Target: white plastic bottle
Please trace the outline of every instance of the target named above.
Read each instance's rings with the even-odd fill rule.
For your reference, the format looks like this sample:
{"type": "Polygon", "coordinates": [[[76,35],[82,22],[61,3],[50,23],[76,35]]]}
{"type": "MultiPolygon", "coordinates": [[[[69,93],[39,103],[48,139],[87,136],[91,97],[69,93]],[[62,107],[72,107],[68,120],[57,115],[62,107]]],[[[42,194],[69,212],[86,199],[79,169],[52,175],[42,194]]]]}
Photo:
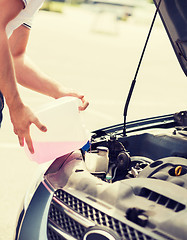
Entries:
{"type": "Polygon", "coordinates": [[[81,114],[78,109],[78,107],[80,104],[80,100],[74,97],[63,97],[52,102],[44,107],[39,111],[36,114],[39,119],[47,128],[47,132],[41,132],[35,125],[31,125],[30,131],[32,140],[33,140],[34,154],[31,154],[28,149],[25,143],[25,149],[30,158],[35,161],[39,163],[43,163],[52,160],[71,152],[79,149],[85,145],[89,139],[90,135],[89,131],[85,127],[81,114]]]}

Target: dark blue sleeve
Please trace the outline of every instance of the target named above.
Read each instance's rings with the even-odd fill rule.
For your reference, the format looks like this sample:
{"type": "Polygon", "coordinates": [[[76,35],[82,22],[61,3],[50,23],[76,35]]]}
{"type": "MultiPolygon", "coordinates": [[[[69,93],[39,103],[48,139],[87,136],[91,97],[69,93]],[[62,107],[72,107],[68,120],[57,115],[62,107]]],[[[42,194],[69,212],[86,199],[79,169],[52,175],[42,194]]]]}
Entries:
{"type": "Polygon", "coordinates": [[[4,99],[2,94],[0,90],[0,125],[1,127],[2,117],[3,119],[2,111],[4,107],[4,99]]]}

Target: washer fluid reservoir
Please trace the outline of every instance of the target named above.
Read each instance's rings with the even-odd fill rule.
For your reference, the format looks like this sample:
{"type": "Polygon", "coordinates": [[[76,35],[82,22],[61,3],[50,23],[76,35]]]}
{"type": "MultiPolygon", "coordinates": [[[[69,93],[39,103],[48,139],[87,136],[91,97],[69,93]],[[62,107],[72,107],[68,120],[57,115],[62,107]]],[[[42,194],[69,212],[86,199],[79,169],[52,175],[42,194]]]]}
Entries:
{"type": "Polygon", "coordinates": [[[108,148],[100,146],[98,146],[96,151],[92,152],[85,152],[85,164],[88,171],[92,173],[98,174],[102,173],[106,173],[108,170],[109,161],[108,152],[109,152],[108,148]]]}

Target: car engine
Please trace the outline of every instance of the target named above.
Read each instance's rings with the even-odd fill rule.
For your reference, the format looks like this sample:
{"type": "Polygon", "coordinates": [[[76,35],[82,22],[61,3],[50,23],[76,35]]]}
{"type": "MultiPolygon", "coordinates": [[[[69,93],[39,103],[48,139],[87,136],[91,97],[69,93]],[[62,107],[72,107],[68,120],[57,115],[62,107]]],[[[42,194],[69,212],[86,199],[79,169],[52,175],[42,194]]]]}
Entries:
{"type": "Polygon", "coordinates": [[[164,127],[161,123],[158,127],[149,129],[129,132],[127,136],[122,136],[120,128],[115,131],[107,129],[98,131],[93,133],[91,141],[87,146],[87,150],[83,149],[57,159],[46,173],[46,178],[56,190],[51,204],[48,221],[48,239],[59,239],[53,237],[54,222],[76,239],[82,239],[86,232],[94,229],[101,230],[108,233],[111,237],[105,239],[185,239],[187,235],[187,212],[186,208],[187,200],[187,129],[183,126],[172,126],[174,122],[164,119],[164,127]],[[73,216],[71,211],[75,212],[77,216],[73,216]],[[59,202],[61,206],[59,209],[59,202]]]}

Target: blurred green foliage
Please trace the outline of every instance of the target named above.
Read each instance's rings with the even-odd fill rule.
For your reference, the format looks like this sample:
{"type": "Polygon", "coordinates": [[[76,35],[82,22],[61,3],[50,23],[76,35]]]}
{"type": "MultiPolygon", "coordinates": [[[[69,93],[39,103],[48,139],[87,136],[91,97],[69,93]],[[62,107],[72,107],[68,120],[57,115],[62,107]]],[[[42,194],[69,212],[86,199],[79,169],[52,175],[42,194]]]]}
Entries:
{"type": "Polygon", "coordinates": [[[45,1],[42,7],[41,6],[41,10],[50,11],[62,13],[63,11],[63,6],[66,5],[77,6],[81,4],[82,3],[87,2],[84,0],[45,0],[45,1]]]}
{"type": "Polygon", "coordinates": [[[63,2],[57,1],[46,0],[41,8],[41,10],[50,11],[61,13],[63,12],[63,2]]]}
{"type": "MultiPolygon", "coordinates": [[[[88,2],[88,0],[45,0],[45,1],[41,9],[41,10],[57,12],[62,13],[63,11],[63,6],[67,4],[71,5],[72,6],[77,6],[83,3],[88,2]]],[[[153,0],[144,0],[150,3],[153,3],[153,0]]]]}

